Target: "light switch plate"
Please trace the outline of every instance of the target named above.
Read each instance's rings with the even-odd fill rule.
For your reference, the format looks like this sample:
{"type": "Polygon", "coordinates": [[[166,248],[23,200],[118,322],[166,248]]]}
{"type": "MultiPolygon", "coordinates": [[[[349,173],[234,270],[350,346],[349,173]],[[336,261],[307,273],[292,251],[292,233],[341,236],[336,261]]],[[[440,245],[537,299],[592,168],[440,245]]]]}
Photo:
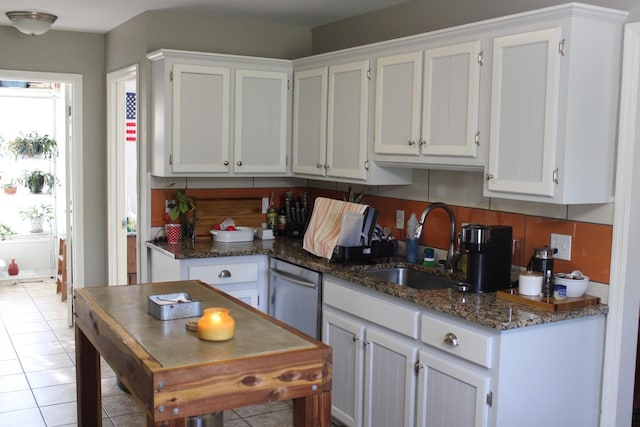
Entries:
{"type": "Polygon", "coordinates": [[[567,260],[567,261],[571,260],[571,236],[567,235],[557,234],[551,233],[551,238],[550,247],[558,251],[553,254],[553,259],[567,260]]]}
{"type": "Polygon", "coordinates": [[[404,211],[402,210],[396,210],[396,224],[395,228],[398,229],[404,229],[404,211]]]}
{"type": "Polygon", "coordinates": [[[262,200],[262,213],[265,214],[266,214],[268,209],[269,203],[269,198],[267,197],[263,197],[262,200]]]}

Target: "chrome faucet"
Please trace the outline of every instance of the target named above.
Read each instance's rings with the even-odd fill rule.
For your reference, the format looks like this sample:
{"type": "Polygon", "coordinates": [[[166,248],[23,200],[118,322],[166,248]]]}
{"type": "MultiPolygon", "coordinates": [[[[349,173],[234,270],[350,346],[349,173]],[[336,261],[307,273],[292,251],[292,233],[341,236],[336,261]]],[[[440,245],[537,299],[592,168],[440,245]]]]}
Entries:
{"type": "Polygon", "coordinates": [[[448,213],[450,221],[450,239],[446,263],[449,270],[455,273],[455,260],[456,256],[454,243],[456,239],[456,221],[454,213],[449,206],[444,203],[436,202],[428,206],[422,213],[417,227],[415,233],[417,239],[420,239],[425,221],[430,212],[434,209],[438,208],[442,208],[448,213]]]}

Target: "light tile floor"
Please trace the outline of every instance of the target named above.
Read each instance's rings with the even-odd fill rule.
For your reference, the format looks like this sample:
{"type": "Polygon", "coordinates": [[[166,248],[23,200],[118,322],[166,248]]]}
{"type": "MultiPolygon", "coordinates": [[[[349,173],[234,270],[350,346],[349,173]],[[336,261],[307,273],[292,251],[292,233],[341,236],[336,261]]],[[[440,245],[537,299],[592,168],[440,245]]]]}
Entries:
{"type": "MultiPolygon", "coordinates": [[[[40,427],[65,426],[76,426],[75,342],[73,329],[67,326],[67,307],[56,292],[54,280],[48,279],[22,279],[0,280],[0,426],[40,427]]],[[[103,360],[101,364],[102,382],[103,427],[115,426],[138,427],[147,425],[142,409],[132,397],[118,388],[115,374],[103,360]]],[[[224,427],[285,427],[291,425],[291,402],[277,402],[266,405],[248,407],[224,412],[224,427]]]]}

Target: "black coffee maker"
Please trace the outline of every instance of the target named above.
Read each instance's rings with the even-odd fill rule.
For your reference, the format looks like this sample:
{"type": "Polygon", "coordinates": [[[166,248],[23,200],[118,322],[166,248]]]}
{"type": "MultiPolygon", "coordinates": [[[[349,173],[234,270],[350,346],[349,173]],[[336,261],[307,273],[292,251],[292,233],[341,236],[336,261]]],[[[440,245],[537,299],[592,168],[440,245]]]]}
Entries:
{"type": "Polygon", "coordinates": [[[512,226],[494,225],[468,224],[461,228],[459,245],[462,256],[466,256],[466,272],[466,281],[469,285],[468,292],[479,293],[486,293],[510,287],[511,283],[512,239],[512,226]]]}

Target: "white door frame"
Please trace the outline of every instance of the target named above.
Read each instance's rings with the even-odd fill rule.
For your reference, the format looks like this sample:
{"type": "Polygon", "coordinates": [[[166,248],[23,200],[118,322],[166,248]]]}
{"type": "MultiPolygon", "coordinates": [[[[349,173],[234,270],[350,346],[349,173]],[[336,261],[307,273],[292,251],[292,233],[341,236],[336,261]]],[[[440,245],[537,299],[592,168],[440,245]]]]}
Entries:
{"type": "Polygon", "coordinates": [[[603,381],[601,403],[602,408],[600,427],[627,427],[631,425],[633,406],[634,378],[639,317],[640,289],[638,282],[640,275],[640,265],[637,261],[637,257],[640,252],[640,223],[637,216],[640,211],[640,149],[640,126],[638,114],[640,110],[640,22],[625,25],[620,104],[620,115],[617,154],[616,183],[614,210],[610,281],[608,302],[609,306],[605,344],[603,381]]]}
{"type": "MultiPolygon", "coordinates": [[[[127,284],[127,242],[125,208],[125,165],[124,144],[120,136],[124,135],[124,121],[119,119],[118,114],[122,99],[120,88],[125,81],[136,79],[136,93],[139,93],[138,86],[138,64],[107,73],[107,201],[107,217],[108,227],[107,236],[108,246],[107,250],[108,260],[108,285],[127,284]]],[[[135,187],[139,187],[137,181],[135,187]]],[[[136,119],[139,123],[138,115],[136,119]]]]}
{"type": "Polygon", "coordinates": [[[68,316],[69,324],[72,324],[72,312],[73,288],[84,288],[85,282],[84,240],[83,242],[84,231],[82,187],[81,182],[83,175],[83,110],[82,106],[83,86],[83,78],[81,74],[58,73],[9,70],[0,70],[0,78],[4,80],[19,80],[60,82],[71,85],[71,128],[66,141],[66,187],[67,206],[66,227],[67,233],[66,238],[68,258],[67,262],[68,280],[67,284],[68,300],[68,316]]]}

